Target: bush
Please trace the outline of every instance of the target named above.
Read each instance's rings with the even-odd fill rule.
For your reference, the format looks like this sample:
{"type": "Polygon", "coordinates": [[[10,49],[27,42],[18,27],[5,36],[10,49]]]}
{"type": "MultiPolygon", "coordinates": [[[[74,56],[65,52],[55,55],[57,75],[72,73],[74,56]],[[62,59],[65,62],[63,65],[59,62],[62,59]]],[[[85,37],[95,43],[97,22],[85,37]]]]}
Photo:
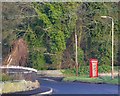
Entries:
{"type": "Polygon", "coordinates": [[[45,69],[45,61],[44,56],[41,52],[37,51],[34,51],[30,53],[30,55],[29,64],[33,66],[32,67],[36,69],[41,70],[45,69]]]}
{"type": "Polygon", "coordinates": [[[2,76],[2,81],[6,81],[13,80],[12,77],[11,77],[8,75],[3,73],[2,76]]]}
{"type": "MultiPolygon", "coordinates": [[[[78,74],[80,75],[78,76],[85,76],[85,75],[89,76],[89,66],[80,66],[78,74]]],[[[111,66],[105,65],[100,65],[102,66],[98,66],[98,73],[107,73],[111,72],[111,66]]],[[[75,76],[76,74],[76,69],[74,68],[72,69],[65,69],[65,71],[63,73],[69,76],[72,76],[70,75],[75,76]]],[[[117,71],[118,69],[117,65],[116,67],[113,68],[117,71]]]]}
{"type": "Polygon", "coordinates": [[[102,65],[98,67],[98,72],[101,73],[107,73],[111,72],[111,66],[107,65],[102,65]]]}
{"type": "Polygon", "coordinates": [[[78,48],[78,63],[80,64],[84,64],[84,51],[80,48],[78,48]]]}
{"type": "MultiPolygon", "coordinates": [[[[88,75],[89,75],[89,66],[80,66],[78,74],[79,74],[79,76],[83,75],[81,76],[88,75]]],[[[76,69],[74,68],[72,69],[66,69],[63,73],[67,75],[70,75],[75,76],[76,74],[76,69]]]]}

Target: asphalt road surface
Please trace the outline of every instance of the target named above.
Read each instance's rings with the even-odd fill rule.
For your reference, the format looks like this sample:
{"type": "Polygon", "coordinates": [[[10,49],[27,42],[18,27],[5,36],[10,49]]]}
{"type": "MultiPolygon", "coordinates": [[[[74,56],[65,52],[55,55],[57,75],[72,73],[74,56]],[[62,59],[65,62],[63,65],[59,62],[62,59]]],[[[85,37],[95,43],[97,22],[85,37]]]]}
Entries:
{"type": "Polygon", "coordinates": [[[38,80],[40,83],[40,85],[53,88],[54,91],[53,94],[118,94],[118,87],[117,85],[107,84],[92,84],[88,83],[72,82],[68,82],[58,81],[48,78],[38,78],[38,80]]]}

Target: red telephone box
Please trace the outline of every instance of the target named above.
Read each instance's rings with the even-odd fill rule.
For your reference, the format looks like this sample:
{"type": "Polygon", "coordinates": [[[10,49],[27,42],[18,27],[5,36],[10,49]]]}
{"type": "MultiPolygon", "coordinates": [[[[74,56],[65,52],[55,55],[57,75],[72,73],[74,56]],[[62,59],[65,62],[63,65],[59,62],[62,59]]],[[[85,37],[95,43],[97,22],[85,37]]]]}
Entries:
{"type": "Polygon", "coordinates": [[[90,76],[91,78],[98,77],[98,60],[96,59],[90,59],[90,76]]]}

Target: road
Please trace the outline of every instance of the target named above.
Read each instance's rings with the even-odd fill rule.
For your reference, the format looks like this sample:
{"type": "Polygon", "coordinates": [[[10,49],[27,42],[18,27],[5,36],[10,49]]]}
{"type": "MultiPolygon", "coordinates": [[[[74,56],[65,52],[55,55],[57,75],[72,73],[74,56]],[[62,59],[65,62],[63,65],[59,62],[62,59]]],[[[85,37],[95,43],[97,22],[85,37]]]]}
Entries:
{"type": "Polygon", "coordinates": [[[107,84],[92,84],[88,83],[72,82],[68,82],[58,81],[48,78],[40,78],[39,76],[38,80],[40,83],[40,85],[53,88],[54,91],[53,94],[118,94],[118,87],[117,85],[107,84]]]}

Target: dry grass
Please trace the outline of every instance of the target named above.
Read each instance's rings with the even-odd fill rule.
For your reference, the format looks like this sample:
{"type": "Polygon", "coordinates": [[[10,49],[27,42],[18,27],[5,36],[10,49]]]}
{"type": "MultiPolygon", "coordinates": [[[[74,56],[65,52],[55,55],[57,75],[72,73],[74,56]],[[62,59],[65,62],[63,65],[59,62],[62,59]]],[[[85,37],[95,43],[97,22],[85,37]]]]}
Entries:
{"type": "Polygon", "coordinates": [[[2,93],[10,93],[22,91],[32,90],[38,88],[40,86],[38,81],[37,80],[34,82],[22,80],[23,81],[9,82],[4,82],[0,83],[0,86],[2,86],[2,93]]]}

